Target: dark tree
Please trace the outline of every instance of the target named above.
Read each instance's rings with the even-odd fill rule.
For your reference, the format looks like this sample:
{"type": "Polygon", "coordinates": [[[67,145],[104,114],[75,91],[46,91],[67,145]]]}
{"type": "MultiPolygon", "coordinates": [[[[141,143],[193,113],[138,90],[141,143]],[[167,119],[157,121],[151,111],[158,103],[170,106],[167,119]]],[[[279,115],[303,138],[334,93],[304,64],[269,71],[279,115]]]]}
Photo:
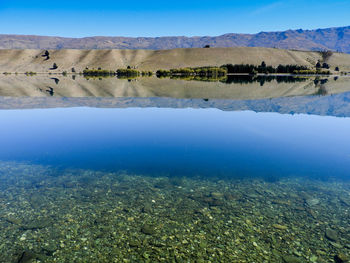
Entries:
{"type": "Polygon", "coordinates": [[[52,69],[57,69],[58,67],[56,63],[54,63],[52,69]]]}
{"type": "Polygon", "coordinates": [[[327,62],[327,61],[333,54],[333,52],[329,50],[324,50],[320,52],[323,60],[323,62],[327,62]]]}
{"type": "Polygon", "coordinates": [[[46,60],[49,60],[50,58],[49,53],[50,52],[46,50],[42,56],[42,57],[46,57],[45,61],[46,60]]]}
{"type": "Polygon", "coordinates": [[[72,73],[75,73],[76,71],[74,67],[71,69],[72,73]]]}
{"type": "Polygon", "coordinates": [[[339,67],[337,67],[339,66],[335,67],[335,71],[339,71],[339,67]]]}
{"type": "Polygon", "coordinates": [[[322,63],[318,62],[317,61],[316,68],[321,68],[321,64],[322,63]]]}
{"type": "Polygon", "coordinates": [[[262,69],[263,68],[266,68],[266,64],[264,60],[261,64],[262,69]]]}

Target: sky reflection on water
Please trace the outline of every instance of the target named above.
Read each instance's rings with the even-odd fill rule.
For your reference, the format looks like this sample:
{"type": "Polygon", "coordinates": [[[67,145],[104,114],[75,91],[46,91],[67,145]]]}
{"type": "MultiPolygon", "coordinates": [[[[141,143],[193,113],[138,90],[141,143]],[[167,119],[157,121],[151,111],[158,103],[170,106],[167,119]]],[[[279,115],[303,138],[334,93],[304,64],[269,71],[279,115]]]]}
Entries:
{"type": "Polygon", "coordinates": [[[348,137],[350,129],[350,118],[325,117],[309,115],[283,115],[275,113],[226,112],[215,109],[178,109],[146,108],[112,109],[70,108],[65,109],[16,110],[0,111],[1,128],[0,133],[0,159],[6,160],[26,161],[43,164],[48,164],[63,168],[85,168],[101,170],[127,170],[138,173],[154,174],[226,176],[252,176],[275,177],[293,175],[300,175],[322,177],[347,177],[350,158],[350,141],[348,137]]]}

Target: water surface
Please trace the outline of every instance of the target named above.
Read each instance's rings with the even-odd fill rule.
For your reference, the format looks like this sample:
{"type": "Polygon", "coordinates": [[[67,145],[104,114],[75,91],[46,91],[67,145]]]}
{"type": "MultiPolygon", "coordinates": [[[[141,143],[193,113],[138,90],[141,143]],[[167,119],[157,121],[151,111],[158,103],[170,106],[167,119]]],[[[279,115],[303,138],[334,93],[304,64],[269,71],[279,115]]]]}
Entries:
{"type": "Polygon", "coordinates": [[[94,80],[62,78],[58,81],[44,76],[29,78],[13,76],[0,79],[0,216],[0,262],[289,262],[342,262],[350,252],[350,224],[349,220],[350,198],[349,164],[350,160],[350,85],[346,78],[323,80],[309,79],[283,82],[275,79],[223,83],[176,80],[118,80],[112,79],[94,80]]]}

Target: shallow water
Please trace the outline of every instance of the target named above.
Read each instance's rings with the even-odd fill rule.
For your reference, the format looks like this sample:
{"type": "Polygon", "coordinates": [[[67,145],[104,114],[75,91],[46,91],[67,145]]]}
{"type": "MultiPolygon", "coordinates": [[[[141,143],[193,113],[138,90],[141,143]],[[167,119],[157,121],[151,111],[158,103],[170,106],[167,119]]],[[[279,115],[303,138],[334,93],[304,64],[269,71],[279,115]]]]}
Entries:
{"type": "MultiPolygon", "coordinates": [[[[1,108],[9,109],[0,111],[0,246],[1,262],[344,262],[350,251],[350,183],[349,179],[350,141],[349,95],[344,81],[336,94],[330,95],[335,86],[327,86],[328,94],[269,99],[265,96],[256,100],[245,101],[229,98],[224,100],[210,97],[205,99],[153,98],[47,98],[8,96],[0,98],[1,108]],[[32,109],[20,110],[24,106],[32,109]]],[[[235,85],[226,94],[234,94],[235,85]]]]}

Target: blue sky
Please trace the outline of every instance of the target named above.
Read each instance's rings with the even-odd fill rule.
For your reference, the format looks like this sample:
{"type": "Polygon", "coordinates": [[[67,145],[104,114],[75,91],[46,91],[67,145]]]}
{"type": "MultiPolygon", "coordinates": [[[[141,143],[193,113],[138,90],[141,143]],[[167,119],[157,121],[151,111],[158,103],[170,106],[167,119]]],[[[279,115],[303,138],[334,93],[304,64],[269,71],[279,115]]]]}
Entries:
{"type": "Polygon", "coordinates": [[[94,1],[89,0],[81,1],[66,0],[54,1],[46,1],[0,0],[0,34],[27,34],[74,37],[95,36],[165,36],[180,35],[191,36],[218,35],[226,33],[256,33],[262,31],[280,31],[290,29],[311,29],[350,25],[349,15],[350,11],[350,1],[326,0],[311,0],[259,1],[255,0],[247,1],[218,0],[166,1],[118,1],[114,0],[94,1]]]}

